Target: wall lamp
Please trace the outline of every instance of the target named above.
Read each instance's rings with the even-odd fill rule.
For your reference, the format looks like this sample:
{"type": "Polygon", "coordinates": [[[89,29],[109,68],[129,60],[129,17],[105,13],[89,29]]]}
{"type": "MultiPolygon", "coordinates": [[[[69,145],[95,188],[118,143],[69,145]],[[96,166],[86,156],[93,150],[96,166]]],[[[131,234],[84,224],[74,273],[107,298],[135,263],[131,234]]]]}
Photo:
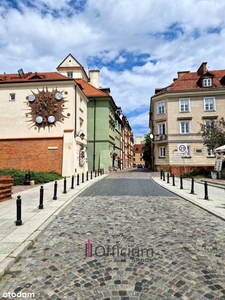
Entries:
{"type": "Polygon", "coordinates": [[[74,135],[75,139],[76,137],[80,137],[82,141],[83,140],[84,140],[85,135],[81,129],[78,133],[75,133],[74,131],[74,135]]]}

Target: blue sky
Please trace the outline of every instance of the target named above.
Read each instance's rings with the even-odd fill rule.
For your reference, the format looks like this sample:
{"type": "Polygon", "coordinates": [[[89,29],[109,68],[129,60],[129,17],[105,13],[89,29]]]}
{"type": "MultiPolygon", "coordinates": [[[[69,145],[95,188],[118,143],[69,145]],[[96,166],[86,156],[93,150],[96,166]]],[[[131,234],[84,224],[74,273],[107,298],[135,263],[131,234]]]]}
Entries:
{"type": "Polygon", "coordinates": [[[225,1],[211,0],[175,0],[171,1],[159,0],[67,0],[10,0],[2,0],[0,7],[0,73],[14,73],[22,67],[25,72],[48,71],[55,71],[60,62],[70,53],[83,65],[87,73],[89,69],[100,69],[100,83],[102,87],[110,87],[112,97],[118,106],[122,107],[123,112],[127,117],[136,137],[149,133],[148,123],[150,98],[154,95],[155,88],[164,87],[170,84],[177,75],[177,72],[187,70],[196,71],[202,62],[208,62],[208,70],[219,69],[225,69],[224,53],[225,35],[225,1]]]}

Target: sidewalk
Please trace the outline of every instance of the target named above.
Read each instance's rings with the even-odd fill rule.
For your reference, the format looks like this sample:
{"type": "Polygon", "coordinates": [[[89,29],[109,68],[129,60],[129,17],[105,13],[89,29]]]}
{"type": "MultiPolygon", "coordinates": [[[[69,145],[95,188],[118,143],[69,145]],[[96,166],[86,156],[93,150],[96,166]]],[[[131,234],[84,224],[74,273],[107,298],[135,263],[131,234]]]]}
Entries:
{"type": "Polygon", "coordinates": [[[189,201],[205,210],[222,219],[225,220],[225,180],[216,180],[205,178],[207,179],[196,179],[194,182],[194,194],[191,193],[191,179],[183,179],[183,189],[180,189],[180,178],[176,177],[175,180],[175,186],[173,186],[172,177],[169,178],[169,183],[167,183],[167,176],[163,182],[163,179],[160,179],[160,175],[158,176],[153,176],[152,178],[156,183],[188,201],[189,201]],[[207,182],[208,190],[208,200],[205,199],[205,188],[204,183],[207,182]]]}
{"type": "Polygon", "coordinates": [[[93,179],[86,180],[86,176],[83,184],[80,179],[79,185],[77,186],[76,176],[74,182],[74,189],[71,189],[71,178],[67,178],[66,193],[63,193],[64,189],[64,179],[58,180],[57,183],[57,200],[53,200],[54,190],[54,182],[47,183],[42,185],[44,190],[43,203],[43,209],[39,209],[40,191],[41,185],[35,186],[30,186],[14,187],[13,192],[12,199],[0,202],[0,216],[1,214],[0,225],[1,230],[0,237],[0,276],[16,262],[21,254],[35,242],[39,235],[57,216],[70,202],[74,201],[77,196],[88,187],[107,176],[109,174],[101,175],[95,177],[93,173],[93,179]],[[18,195],[21,195],[22,205],[22,226],[16,226],[15,223],[17,216],[16,200],[18,195]]]}

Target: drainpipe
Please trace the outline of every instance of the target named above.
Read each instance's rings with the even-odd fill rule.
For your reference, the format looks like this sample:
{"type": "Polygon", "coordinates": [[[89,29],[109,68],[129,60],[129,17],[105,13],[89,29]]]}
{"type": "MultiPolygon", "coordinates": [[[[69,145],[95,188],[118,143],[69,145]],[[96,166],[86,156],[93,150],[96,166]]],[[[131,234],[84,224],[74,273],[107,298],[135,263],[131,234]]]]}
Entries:
{"type": "Polygon", "coordinates": [[[95,171],[95,164],[96,152],[95,154],[96,150],[96,100],[94,97],[94,124],[93,128],[94,132],[94,138],[93,153],[93,171],[95,171]]]}
{"type": "Polygon", "coordinates": [[[77,132],[77,128],[76,124],[77,118],[77,102],[76,89],[77,87],[75,82],[75,127],[74,125],[75,131],[75,135],[77,132]]]}

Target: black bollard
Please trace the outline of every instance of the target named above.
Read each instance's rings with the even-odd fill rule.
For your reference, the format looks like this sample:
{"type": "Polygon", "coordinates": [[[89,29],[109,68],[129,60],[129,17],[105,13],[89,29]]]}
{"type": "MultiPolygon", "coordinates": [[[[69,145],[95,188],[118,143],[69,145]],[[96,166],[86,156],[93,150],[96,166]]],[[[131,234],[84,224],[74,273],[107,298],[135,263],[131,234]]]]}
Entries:
{"type": "Polygon", "coordinates": [[[167,173],[167,183],[169,183],[169,173],[167,173]]]}
{"type": "Polygon", "coordinates": [[[43,209],[43,201],[44,191],[43,186],[41,186],[40,191],[40,196],[39,209],[43,209]]]}
{"type": "Polygon", "coordinates": [[[74,189],[74,175],[72,175],[71,188],[72,189],[74,189]]]}
{"type": "Polygon", "coordinates": [[[18,226],[22,225],[21,212],[21,210],[22,206],[21,208],[22,203],[21,200],[21,196],[17,196],[17,202],[16,200],[17,210],[17,219],[15,223],[17,227],[18,226]]]}
{"type": "Polygon", "coordinates": [[[192,177],[191,186],[191,194],[194,194],[194,177],[192,177]]]}
{"type": "Polygon", "coordinates": [[[67,193],[66,187],[67,183],[66,178],[64,178],[64,188],[63,193],[67,193]]]}
{"type": "Polygon", "coordinates": [[[88,181],[88,170],[86,173],[86,181],[88,181]]]}
{"type": "Polygon", "coordinates": [[[95,177],[97,177],[97,173],[95,169],[95,177]]]}
{"type": "Polygon", "coordinates": [[[77,174],[77,187],[79,184],[79,174],[77,174]]]}
{"type": "Polygon", "coordinates": [[[98,177],[99,175],[99,168],[98,170],[98,177]]]}
{"type": "Polygon", "coordinates": [[[92,171],[91,169],[91,179],[93,178],[92,175],[93,177],[92,171]]]}
{"type": "Polygon", "coordinates": [[[30,172],[31,171],[27,170],[25,176],[24,185],[30,185],[30,172]]]}
{"type": "Polygon", "coordinates": [[[163,181],[165,181],[165,172],[163,170],[163,181]]]}
{"type": "Polygon", "coordinates": [[[84,183],[84,173],[82,171],[82,183],[84,183]]]}
{"type": "Polygon", "coordinates": [[[172,176],[173,186],[175,186],[175,178],[174,173],[172,176]]]}
{"type": "Polygon", "coordinates": [[[204,185],[205,195],[204,199],[207,200],[208,200],[208,185],[206,181],[205,181],[204,185]]]}
{"type": "Polygon", "coordinates": [[[57,181],[55,181],[54,186],[54,191],[53,200],[57,200],[57,181]]]}
{"type": "Polygon", "coordinates": [[[181,174],[180,177],[180,189],[183,189],[183,178],[181,174]]]}
{"type": "Polygon", "coordinates": [[[161,168],[160,173],[160,179],[164,178],[163,177],[163,170],[161,168]]]}

